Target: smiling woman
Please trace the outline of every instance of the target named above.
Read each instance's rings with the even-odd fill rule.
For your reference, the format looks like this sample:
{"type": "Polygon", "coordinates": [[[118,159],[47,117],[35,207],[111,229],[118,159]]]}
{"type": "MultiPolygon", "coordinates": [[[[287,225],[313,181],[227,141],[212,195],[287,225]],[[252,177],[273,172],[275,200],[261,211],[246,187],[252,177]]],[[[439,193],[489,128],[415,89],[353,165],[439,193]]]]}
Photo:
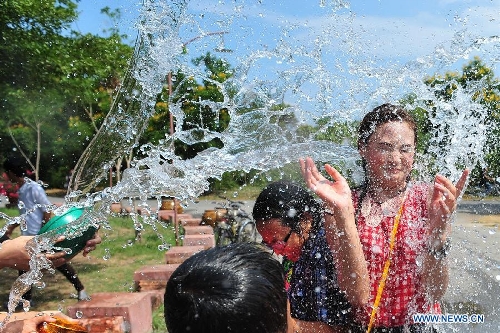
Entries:
{"type": "Polygon", "coordinates": [[[414,159],[414,147],[417,143],[416,126],[411,115],[399,105],[383,104],[365,115],[359,127],[358,136],[358,146],[365,175],[365,182],[352,193],[346,181],[338,171],[327,164],[324,168],[333,181],[328,180],[320,174],[312,159],[308,158],[301,160],[302,173],[307,184],[318,195],[333,214],[325,214],[325,222],[328,227],[327,239],[332,249],[339,248],[339,253],[352,253],[351,260],[340,262],[340,281],[349,276],[343,273],[346,266],[361,266],[365,271],[352,279],[359,285],[364,286],[369,285],[369,292],[363,302],[353,304],[354,332],[401,332],[407,330],[414,332],[436,332],[434,327],[412,322],[412,315],[419,313],[441,313],[439,301],[448,287],[448,264],[446,257],[449,251],[449,236],[451,231],[450,216],[456,208],[456,202],[462,191],[469,173],[466,168],[456,186],[444,176],[436,175],[433,184],[409,181],[414,159]],[[354,244],[344,241],[349,234],[344,231],[349,229],[352,235],[362,243],[362,252],[353,253],[354,244]]]}

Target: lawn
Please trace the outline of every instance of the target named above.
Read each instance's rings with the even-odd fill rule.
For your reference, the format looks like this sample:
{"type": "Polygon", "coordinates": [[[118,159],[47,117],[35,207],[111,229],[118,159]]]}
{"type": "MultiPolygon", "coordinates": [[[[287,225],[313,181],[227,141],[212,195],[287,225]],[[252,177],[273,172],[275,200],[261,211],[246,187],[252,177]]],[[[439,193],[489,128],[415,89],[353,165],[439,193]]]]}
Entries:
{"type": "MultiPolygon", "coordinates": [[[[73,258],[71,263],[75,268],[86,290],[90,294],[100,292],[134,292],[133,272],[144,265],[163,264],[165,250],[159,250],[161,242],[151,227],[147,226],[140,241],[135,241],[135,234],[132,220],[127,217],[110,217],[109,222],[111,226],[110,230],[99,230],[100,234],[103,240],[99,247],[86,258],[80,255],[73,258]]],[[[73,287],[62,274],[57,271],[53,274],[46,272],[42,279],[44,287],[40,289],[34,287],[33,292],[34,310],[58,310],[65,312],[67,307],[77,302],[77,296],[73,287]]],[[[17,271],[6,268],[0,270],[0,283],[1,287],[0,300],[2,306],[7,301],[12,283],[17,277],[17,271]]],[[[163,316],[163,307],[155,311],[153,320],[154,332],[166,332],[163,316]]],[[[165,227],[158,225],[158,233],[170,244],[174,244],[174,232],[171,226],[165,227]]],[[[1,208],[0,211],[10,216],[18,216],[17,209],[9,209],[1,208]]],[[[15,237],[20,233],[17,227],[15,237]]],[[[0,219],[0,225],[3,226],[4,221],[0,219]]]]}
{"type": "MultiPolygon", "coordinates": [[[[102,227],[99,232],[103,241],[87,258],[78,255],[72,259],[71,263],[75,268],[86,290],[90,294],[100,292],[134,292],[133,272],[139,268],[146,265],[163,264],[165,251],[159,249],[161,242],[158,235],[147,225],[140,241],[135,241],[135,232],[132,220],[127,217],[109,217],[111,229],[106,231],[102,227]]],[[[59,310],[65,313],[67,307],[77,302],[77,296],[73,287],[62,274],[57,271],[53,274],[46,272],[42,279],[44,287],[40,289],[34,287],[33,292],[34,310],[59,310]]],[[[6,268],[0,270],[0,306],[7,302],[12,284],[18,275],[16,270],[6,268]]],[[[259,186],[245,186],[234,191],[219,193],[224,196],[238,192],[237,200],[255,199],[263,187],[259,186]]],[[[153,313],[153,333],[166,332],[162,306],[153,313]]],[[[175,244],[174,232],[172,226],[163,227],[158,225],[158,231],[168,244],[175,244]]],[[[18,215],[18,208],[0,208],[1,212],[13,217],[18,215]]],[[[66,194],[61,189],[46,190],[49,195],[56,196],[66,194]]],[[[219,194],[213,194],[199,199],[220,201],[219,194]]],[[[14,237],[20,234],[19,228],[17,228],[14,237]]],[[[0,218],[0,228],[5,222],[0,218]]]]}

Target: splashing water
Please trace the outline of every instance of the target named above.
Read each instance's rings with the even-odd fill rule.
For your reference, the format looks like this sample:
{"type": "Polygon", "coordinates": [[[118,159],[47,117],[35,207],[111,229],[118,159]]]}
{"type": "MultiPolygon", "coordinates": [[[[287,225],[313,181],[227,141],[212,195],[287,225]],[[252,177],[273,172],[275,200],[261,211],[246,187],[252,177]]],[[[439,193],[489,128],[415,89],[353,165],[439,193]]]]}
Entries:
{"type": "MultiPolygon", "coordinates": [[[[347,1],[325,1],[301,6],[312,6],[319,21],[294,21],[285,16],[273,23],[279,32],[271,38],[264,38],[268,32],[264,22],[271,22],[275,13],[265,11],[265,6],[244,2],[219,3],[210,11],[188,1],[156,1],[144,0],[138,25],[139,34],[130,68],[102,126],[77,163],[63,210],[75,205],[90,207],[89,215],[74,222],[75,235],[66,235],[70,239],[86,230],[89,225],[105,225],[110,204],[125,198],[138,197],[140,207],[151,212],[146,200],[153,197],[172,196],[187,202],[196,198],[209,188],[209,178],[220,178],[224,172],[237,170],[265,172],[292,163],[307,155],[318,161],[339,165],[342,170],[355,170],[354,177],[361,172],[357,165],[358,155],[354,147],[315,139],[313,134],[297,135],[299,126],[315,124],[318,119],[328,120],[317,131],[322,134],[333,123],[359,121],[365,112],[383,102],[394,102],[410,94],[415,97],[411,105],[430,111],[431,100],[434,112],[429,112],[432,131],[428,156],[419,156],[416,167],[422,179],[429,180],[437,171],[457,181],[464,166],[484,165],[483,149],[490,126],[487,122],[484,107],[473,97],[483,83],[459,89],[445,102],[436,98],[435,92],[442,87],[429,87],[422,80],[433,72],[446,71],[473,54],[483,52],[498,63],[499,37],[472,36],[463,28],[458,29],[448,42],[438,45],[426,55],[400,62],[378,61],[379,54],[371,53],[357,25],[358,19],[347,1]],[[210,148],[185,161],[174,154],[174,139],[189,144],[199,142],[199,130],[184,130],[182,126],[184,115],[180,102],[169,100],[169,110],[175,119],[175,131],[158,144],[150,143],[140,147],[141,156],[136,158],[116,186],[93,192],[96,185],[104,179],[116,159],[136,148],[153,112],[156,98],[165,83],[167,74],[178,72],[216,84],[224,97],[221,102],[199,101],[199,107],[208,106],[213,110],[227,109],[230,116],[229,127],[221,133],[203,129],[202,142],[219,138],[224,148],[210,148]],[[223,83],[216,82],[204,72],[188,63],[197,53],[204,54],[217,37],[209,35],[214,29],[228,31],[224,40],[232,40],[231,47],[236,55],[232,59],[236,65],[234,76],[223,83]],[[282,126],[272,119],[277,115],[297,119],[282,126]],[[194,48],[186,54],[184,40],[193,41],[189,46],[194,48]],[[272,107],[285,102],[286,107],[279,112],[272,107]],[[248,24],[249,20],[257,20],[257,26],[248,24]],[[203,37],[194,42],[193,36],[203,37]]],[[[54,248],[54,235],[36,236],[30,245],[32,253],[31,270],[13,284],[9,306],[13,306],[31,283],[41,278],[41,270],[51,266],[39,253],[54,248]]],[[[132,215],[135,230],[142,230],[146,225],[156,230],[158,222],[152,214],[132,215]]],[[[485,258],[494,273],[498,278],[498,264],[495,258],[485,258]]],[[[159,251],[171,246],[162,239],[159,251]]],[[[112,255],[106,250],[105,261],[112,255]]]]}

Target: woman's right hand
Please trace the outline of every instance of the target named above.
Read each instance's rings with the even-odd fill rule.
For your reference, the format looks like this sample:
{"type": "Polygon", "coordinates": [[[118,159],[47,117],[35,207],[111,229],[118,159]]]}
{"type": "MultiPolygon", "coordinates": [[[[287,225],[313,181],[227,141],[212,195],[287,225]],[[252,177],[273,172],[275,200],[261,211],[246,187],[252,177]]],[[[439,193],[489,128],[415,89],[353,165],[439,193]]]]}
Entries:
{"type": "Polygon", "coordinates": [[[327,242],[334,253],[338,271],[338,280],[339,286],[346,294],[348,301],[355,306],[364,306],[369,299],[369,284],[368,271],[355,221],[354,209],[352,201],[350,188],[345,178],[334,168],[326,163],[324,168],[333,181],[326,179],[318,170],[311,157],[299,160],[303,177],[308,187],[313,191],[323,200],[325,206],[325,221],[327,242]]]}
{"type": "Polygon", "coordinates": [[[328,210],[329,208],[336,217],[341,214],[353,212],[353,208],[350,188],[345,178],[334,168],[328,164],[325,164],[325,170],[334,181],[331,181],[324,177],[318,170],[312,158],[308,157],[299,160],[302,175],[308,187],[317,195],[322,199],[328,210]]]}

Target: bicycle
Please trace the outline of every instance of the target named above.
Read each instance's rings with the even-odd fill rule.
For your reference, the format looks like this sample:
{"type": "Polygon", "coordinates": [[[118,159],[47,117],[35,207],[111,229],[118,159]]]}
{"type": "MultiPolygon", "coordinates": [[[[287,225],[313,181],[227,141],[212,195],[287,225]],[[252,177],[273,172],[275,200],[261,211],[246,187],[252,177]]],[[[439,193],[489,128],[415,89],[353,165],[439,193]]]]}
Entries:
{"type": "Polygon", "coordinates": [[[216,245],[221,246],[238,242],[256,242],[257,236],[256,224],[245,211],[241,208],[244,203],[240,201],[233,201],[224,197],[220,197],[227,201],[220,207],[216,207],[216,211],[225,213],[219,215],[214,225],[214,233],[216,240],[216,245]]]}

